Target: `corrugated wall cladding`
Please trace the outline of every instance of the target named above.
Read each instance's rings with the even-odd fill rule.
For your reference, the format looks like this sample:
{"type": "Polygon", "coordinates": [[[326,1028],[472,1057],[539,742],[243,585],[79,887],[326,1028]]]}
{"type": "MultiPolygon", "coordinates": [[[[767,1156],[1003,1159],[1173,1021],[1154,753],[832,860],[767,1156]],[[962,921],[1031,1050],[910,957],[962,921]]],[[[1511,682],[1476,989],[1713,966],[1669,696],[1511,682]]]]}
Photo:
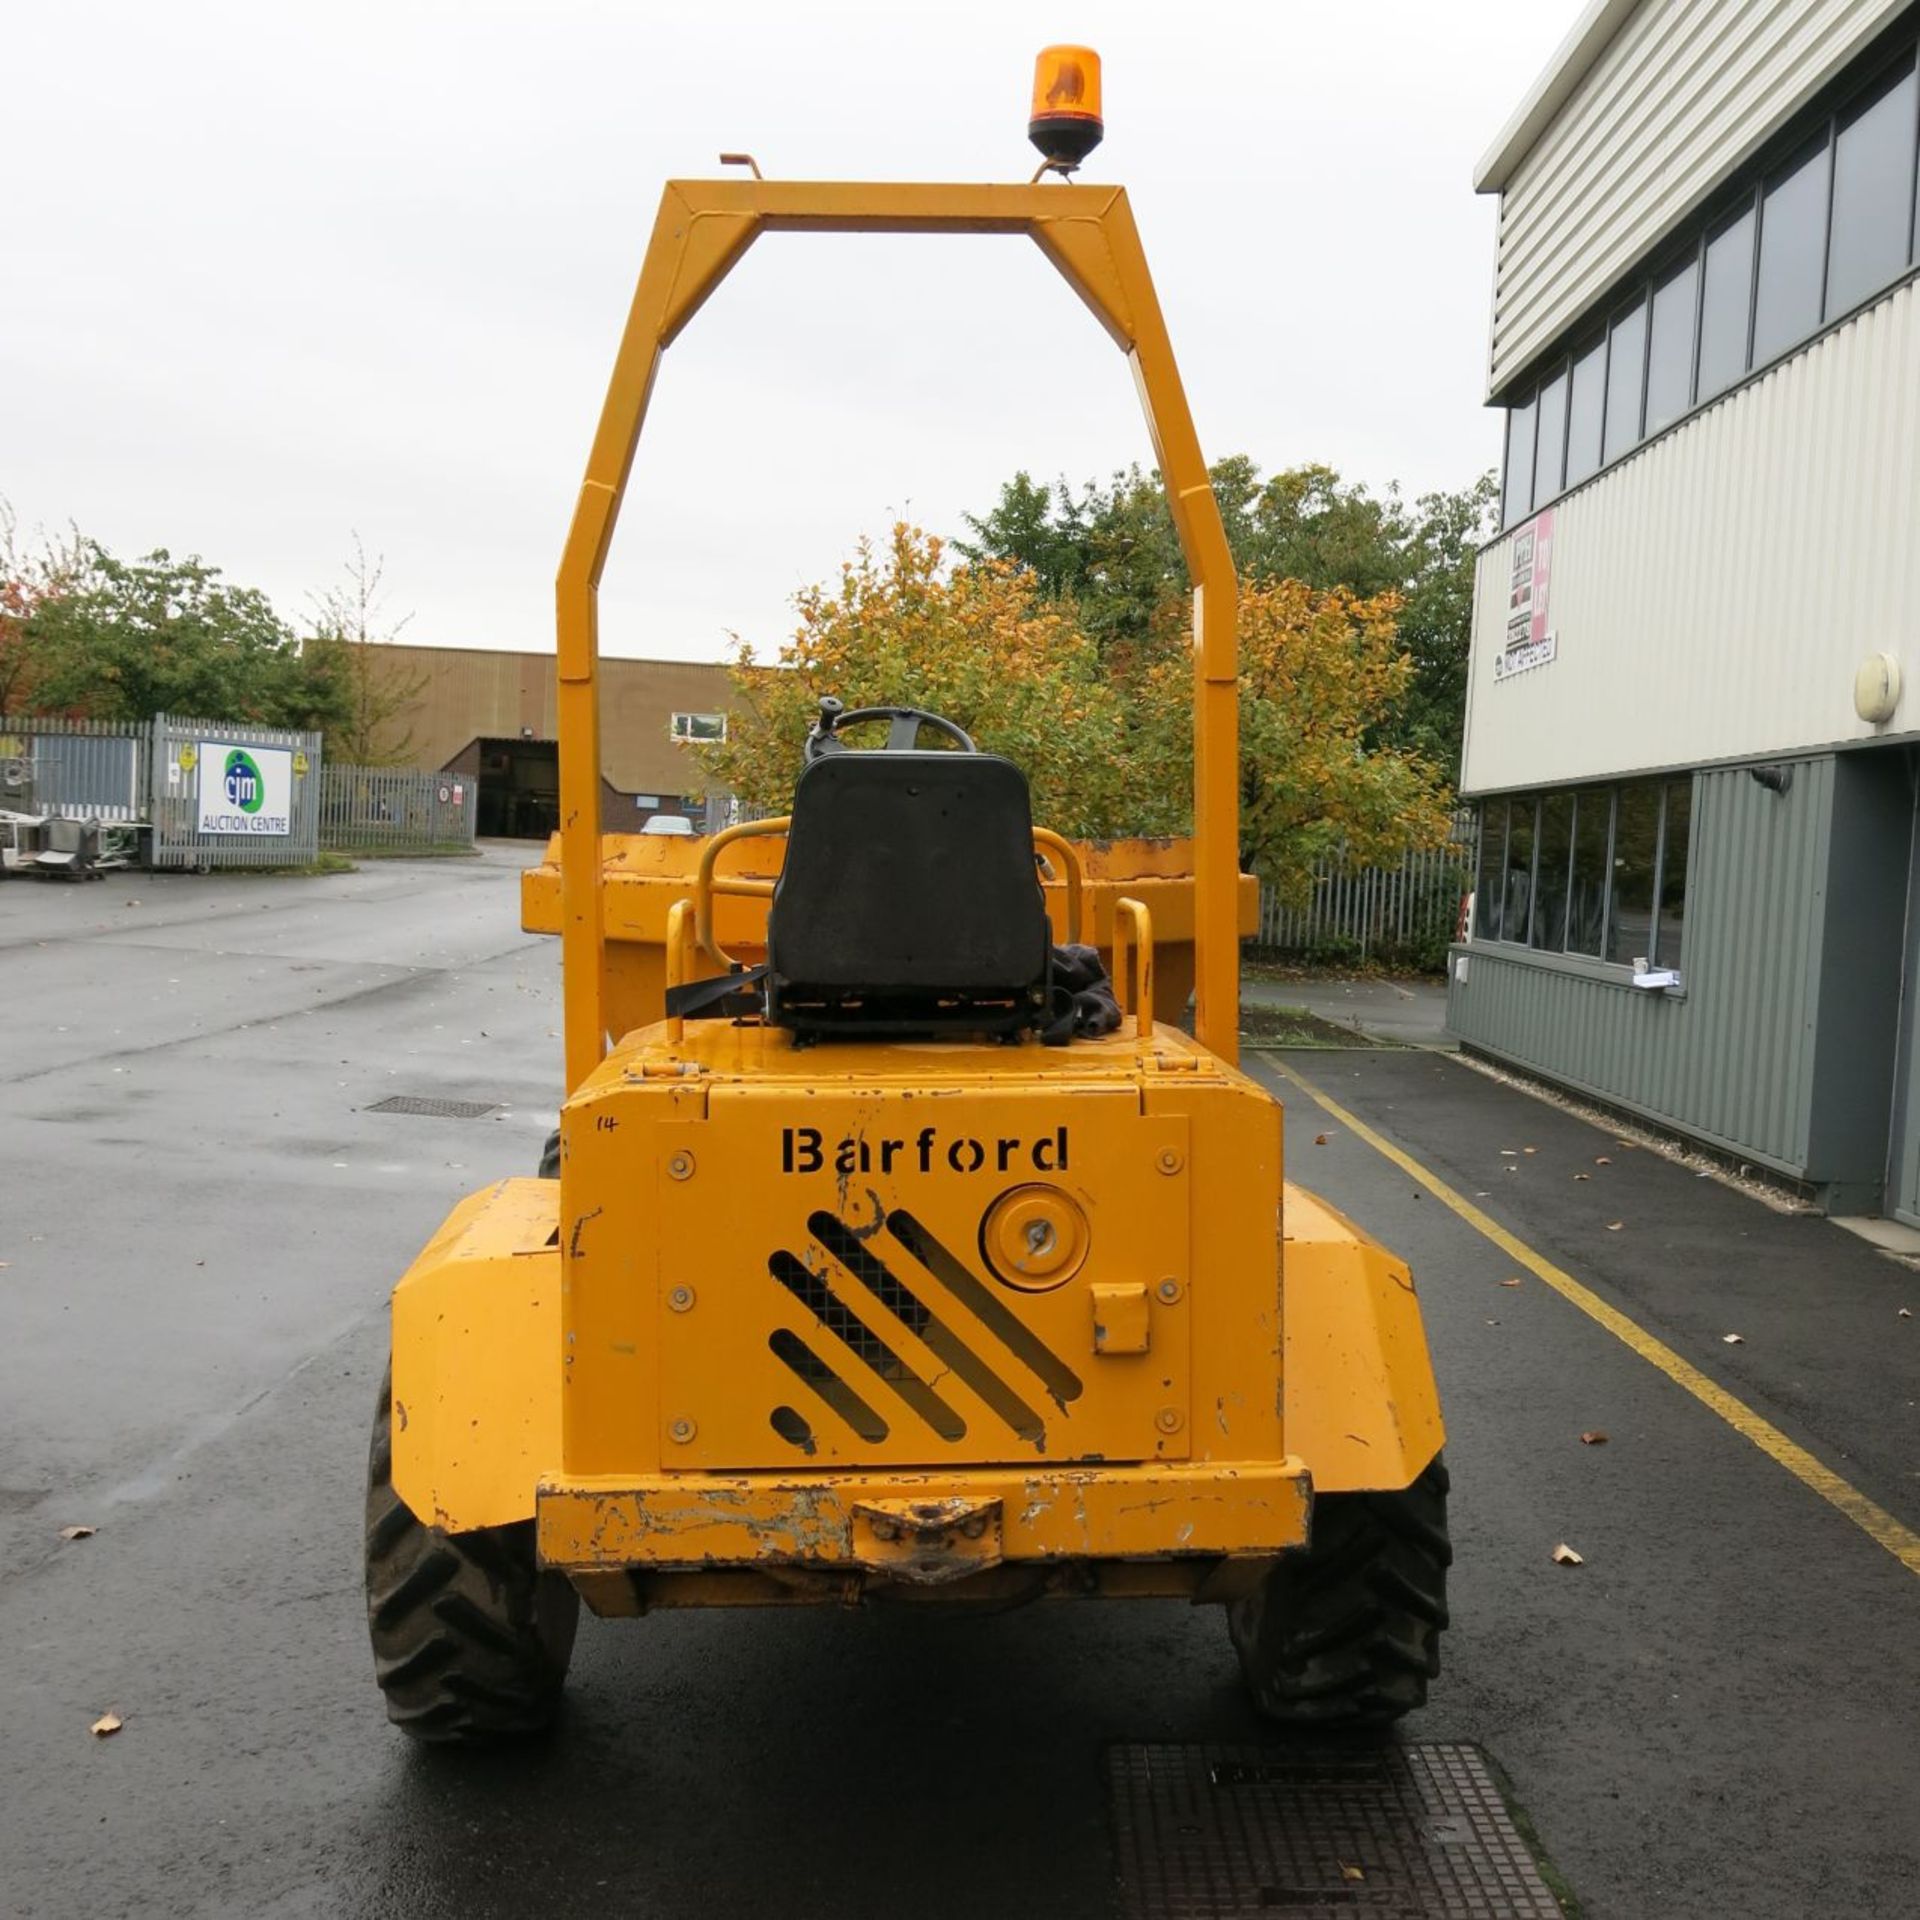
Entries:
{"type": "Polygon", "coordinates": [[[1501,197],[1489,385],[1490,397],[1499,392],[1645,253],[1675,227],[1900,11],[1908,0],[1645,0],[1613,40],[1516,170],[1501,197]]]}
{"type": "Polygon", "coordinates": [[[1920,723],[1920,293],[1912,280],[1863,313],[1678,426],[1556,504],[1548,624],[1558,639],[1556,660],[1495,684],[1494,662],[1503,640],[1512,534],[1479,558],[1462,791],[1478,793],[1905,735],[1920,723]],[[1901,655],[1908,690],[1890,728],[1874,729],[1854,713],[1853,676],[1867,653],[1881,649],[1901,655]]]}
{"type": "Polygon", "coordinates": [[[1700,775],[1695,784],[1691,865],[1681,996],[1659,994],[1537,963],[1519,950],[1488,942],[1468,949],[1468,979],[1450,979],[1448,1028],[1470,1045],[1794,1175],[1804,1174],[1808,1163],[1824,856],[1833,801],[1833,761],[1825,758],[1795,764],[1790,792],[1776,796],[1740,770],[1700,775]]]}

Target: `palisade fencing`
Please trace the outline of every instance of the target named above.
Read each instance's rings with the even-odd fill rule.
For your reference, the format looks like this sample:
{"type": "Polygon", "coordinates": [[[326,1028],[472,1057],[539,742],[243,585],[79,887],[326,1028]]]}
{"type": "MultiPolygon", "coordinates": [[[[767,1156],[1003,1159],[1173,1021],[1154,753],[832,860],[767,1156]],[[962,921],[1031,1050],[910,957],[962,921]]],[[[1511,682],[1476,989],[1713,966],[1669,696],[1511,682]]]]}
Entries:
{"type": "Polygon", "coordinates": [[[147,819],[150,775],[150,729],[142,726],[38,716],[0,717],[0,808],[80,819],[137,823],[147,819]]]}
{"type": "Polygon", "coordinates": [[[320,845],[331,850],[417,852],[471,848],[476,838],[478,783],[475,778],[421,770],[329,765],[324,769],[320,803],[320,845]]]}
{"type": "Polygon", "coordinates": [[[159,869],[306,866],[316,861],[322,737],[318,732],[270,728],[160,714],[152,720],[151,865],[159,869]]]}
{"type": "Polygon", "coordinates": [[[1443,947],[1455,932],[1462,900],[1472,883],[1474,815],[1470,808],[1455,813],[1449,841],[1439,849],[1410,851],[1393,867],[1355,868],[1333,855],[1315,864],[1312,897],[1304,907],[1291,908],[1262,889],[1260,937],[1262,945],[1293,953],[1359,958],[1443,947]]]}

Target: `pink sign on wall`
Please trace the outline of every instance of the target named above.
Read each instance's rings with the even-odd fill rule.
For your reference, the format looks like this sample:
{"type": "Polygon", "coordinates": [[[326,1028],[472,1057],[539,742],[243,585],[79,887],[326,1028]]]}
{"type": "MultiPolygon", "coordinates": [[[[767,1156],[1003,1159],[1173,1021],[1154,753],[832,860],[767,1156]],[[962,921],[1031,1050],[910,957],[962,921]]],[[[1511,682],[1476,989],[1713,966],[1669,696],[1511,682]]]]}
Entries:
{"type": "Polygon", "coordinates": [[[1550,508],[1541,512],[1513,537],[1510,565],[1509,600],[1503,646],[1493,662],[1496,682],[1553,661],[1557,650],[1557,636],[1549,626],[1549,592],[1554,536],[1554,511],[1550,508]]]}

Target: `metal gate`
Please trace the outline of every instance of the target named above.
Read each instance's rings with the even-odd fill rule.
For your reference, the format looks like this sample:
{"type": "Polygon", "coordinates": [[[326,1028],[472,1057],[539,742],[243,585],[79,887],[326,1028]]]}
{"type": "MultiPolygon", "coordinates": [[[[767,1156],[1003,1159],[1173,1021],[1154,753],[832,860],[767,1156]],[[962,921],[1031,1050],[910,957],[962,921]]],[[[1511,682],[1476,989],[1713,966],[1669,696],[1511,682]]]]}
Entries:
{"type": "Polygon", "coordinates": [[[78,819],[136,823],[147,819],[149,734],[143,726],[32,716],[0,719],[0,807],[78,819]]]}
{"type": "Polygon", "coordinates": [[[152,865],[161,868],[309,865],[317,858],[322,739],[318,733],[209,722],[162,714],[152,722],[152,865]]]}

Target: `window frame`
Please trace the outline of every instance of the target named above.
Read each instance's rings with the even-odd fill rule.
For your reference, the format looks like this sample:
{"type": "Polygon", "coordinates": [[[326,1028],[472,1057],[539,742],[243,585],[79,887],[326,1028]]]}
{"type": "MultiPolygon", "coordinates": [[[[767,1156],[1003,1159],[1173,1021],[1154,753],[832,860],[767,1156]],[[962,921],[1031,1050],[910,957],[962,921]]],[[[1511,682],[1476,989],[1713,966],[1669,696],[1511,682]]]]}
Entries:
{"type": "Polygon", "coordinates": [[[1476,902],[1469,945],[1506,949],[1534,964],[1575,972],[1621,986],[1635,978],[1630,961],[1609,959],[1614,929],[1614,874],[1619,842],[1622,795],[1627,788],[1653,787],[1655,800],[1653,856],[1649,876],[1648,963],[1658,970],[1669,850],[1670,798],[1675,786],[1688,785],[1688,853],[1680,907],[1680,955],[1671,968],[1681,976],[1681,986],[1667,991],[1677,996],[1684,992],[1690,917],[1685,908],[1695,866],[1698,770],[1679,770],[1594,782],[1570,783],[1505,792],[1478,800],[1479,828],[1475,872],[1476,902]],[[1573,813],[1566,838],[1567,883],[1562,906],[1561,944],[1557,947],[1536,947],[1531,936],[1538,903],[1546,801],[1561,793],[1573,797],[1573,813]],[[1607,814],[1601,877],[1601,911],[1597,955],[1568,945],[1573,925],[1575,867],[1581,817],[1587,807],[1603,796],[1607,814]],[[1517,936],[1504,925],[1512,810],[1520,804],[1532,808],[1533,832],[1528,867],[1526,929],[1517,936]],[[1488,933],[1486,835],[1495,808],[1500,824],[1499,896],[1502,904],[1500,931],[1488,933]]]}
{"type": "Polygon", "coordinates": [[[669,739],[678,744],[702,745],[727,743],[729,731],[729,717],[725,712],[687,711],[669,711],[669,739]],[[694,722],[718,722],[719,731],[715,734],[705,734],[691,730],[694,722]],[[690,723],[686,728],[682,729],[681,722],[690,723]]]}
{"type": "Polygon", "coordinates": [[[1794,119],[1729,178],[1704,215],[1694,215],[1576,319],[1511,387],[1502,412],[1537,404],[1540,390],[1560,372],[1567,373],[1567,429],[1571,426],[1572,367],[1598,323],[1607,352],[1602,384],[1600,464],[1576,483],[1568,481],[1568,434],[1563,432],[1560,487],[1544,498],[1533,485],[1538,463],[1538,414],[1529,446],[1528,500],[1509,516],[1510,420],[1503,432],[1499,539],[1579,486],[1587,485],[1664,433],[1674,431],[1704,407],[1719,403],[1920,274],[1920,14],[1910,13],[1894,23],[1794,119]],[[1916,105],[1908,135],[1908,241],[1905,267],[1843,312],[1829,314],[1839,138],[1842,124],[1870,110],[1870,96],[1898,88],[1912,76],[1916,105]],[[1767,185],[1784,177],[1801,154],[1823,153],[1826,171],[1818,240],[1818,284],[1813,325],[1760,358],[1759,303],[1767,185]],[[1706,249],[1710,239],[1741,216],[1743,199],[1754,215],[1743,373],[1706,398],[1700,398],[1700,362],[1705,310],[1706,249]],[[1693,337],[1686,403],[1674,418],[1655,431],[1647,428],[1654,290],[1692,250],[1695,266],[1693,337]],[[1642,315],[1639,391],[1630,440],[1615,453],[1608,450],[1609,415],[1618,374],[1613,351],[1613,329],[1637,307],[1642,315]]]}

